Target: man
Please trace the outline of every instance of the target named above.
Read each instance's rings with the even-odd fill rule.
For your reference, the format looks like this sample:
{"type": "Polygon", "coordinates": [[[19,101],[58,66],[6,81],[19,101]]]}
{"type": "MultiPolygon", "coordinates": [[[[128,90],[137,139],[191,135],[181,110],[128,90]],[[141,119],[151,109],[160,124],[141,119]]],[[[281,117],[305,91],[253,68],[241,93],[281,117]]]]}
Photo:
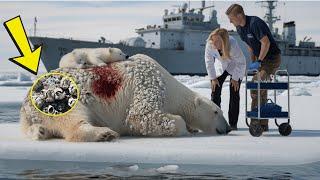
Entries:
{"type": "MultiPolygon", "coordinates": [[[[270,75],[275,73],[275,72],[279,67],[281,63],[281,59],[280,50],[277,45],[267,25],[263,20],[258,17],[254,16],[247,16],[244,12],[242,6],[237,4],[233,4],[227,9],[226,13],[231,23],[235,26],[240,37],[248,46],[249,51],[253,62],[249,65],[249,69],[256,69],[260,71],[256,74],[255,74],[252,80],[254,81],[258,79],[258,75],[259,73],[262,81],[266,80],[270,80],[270,75]]],[[[264,131],[268,131],[268,119],[262,119],[260,122],[256,119],[251,119],[251,125],[260,123],[264,131]]],[[[251,90],[251,99],[252,97],[251,109],[257,108],[258,104],[257,90],[251,90]]],[[[267,90],[260,90],[260,99],[261,105],[267,102],[267,90]]]]}

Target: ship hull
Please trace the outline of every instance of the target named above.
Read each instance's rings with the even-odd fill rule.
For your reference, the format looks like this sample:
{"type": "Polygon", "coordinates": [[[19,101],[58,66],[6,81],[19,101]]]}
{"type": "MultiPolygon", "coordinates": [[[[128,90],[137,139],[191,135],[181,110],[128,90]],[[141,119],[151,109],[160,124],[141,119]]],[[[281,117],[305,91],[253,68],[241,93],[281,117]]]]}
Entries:
{"type": "MultiPolygon", "coordinates": [[[[34,46],[42,45],[42,50],[41,59],[47,71],[49,71],[58,68],[60,59],[63,55],[70,52],[76,48],[88,48],[111,47],[119,48],[128,55],[141,54],[145,54],[153,58],[173,75],[181,74],[182,75],[205,75],[207,74],[204,61],[204,51],[188,51],[180,50],[158,49],[138,47],[127,46],[120,44],[111,44],[76,40],[56,38],[40,37],[30,37],[29,39],[34,46]]],[[[291,75],[320,75],[320,61],[319,57],[299,56],[282,56],[281,69],[287,69],[291,75]]],[[[244,43],[240,41],[238,37],[236,37],[248,61],[249,61],[249,54],[244,43]]]]}

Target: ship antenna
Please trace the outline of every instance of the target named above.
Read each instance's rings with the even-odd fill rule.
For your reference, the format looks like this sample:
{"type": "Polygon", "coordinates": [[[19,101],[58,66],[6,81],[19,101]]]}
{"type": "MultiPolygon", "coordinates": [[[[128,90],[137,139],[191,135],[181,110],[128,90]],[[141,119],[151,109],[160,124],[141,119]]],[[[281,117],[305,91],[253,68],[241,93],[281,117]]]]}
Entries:
{"type": "Polygon", "coordinates": [[[36,36],[36,29],[37,21],[37,17],[34,17],[34,36],[36,36]]]}
{"type": "Polygon", "coordinates": [[[256,3],[261,3],[263,8],[264,7],[265,7],[269,10],[266,13],[264,17],[266,22],[268,25],[271,32],[274,32],[273,28],[273,24],[278,21],[280,20],[280,16],[278,17],[279,16],[274,16],[273,12],[277,5],[277,1],[275,0],[271,1],[261,1],[256,3]],[[263,5],[263,3],[267,3],[267,5],[263,5]]]}

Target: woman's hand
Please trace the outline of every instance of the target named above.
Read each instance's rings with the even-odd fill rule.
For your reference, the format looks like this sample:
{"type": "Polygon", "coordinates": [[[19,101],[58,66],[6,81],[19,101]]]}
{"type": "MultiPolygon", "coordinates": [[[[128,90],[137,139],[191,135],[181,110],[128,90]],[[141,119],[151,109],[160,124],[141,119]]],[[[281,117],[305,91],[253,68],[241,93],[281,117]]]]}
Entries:
{"type": "Polygon", "coordinates": [[[235,80],[231,79],[230,84],[231,82],[231,86],[235,89],[234,90],[236,93],[239,89],[239,82],[235,80]]]}
{"type": "Polygon", "coordinates": [[[215,79],[211,80],[211,86],[212,92],[215,92],[216,86],[217,86],[221,87],[220,86],[218,79],[215,79]]]}

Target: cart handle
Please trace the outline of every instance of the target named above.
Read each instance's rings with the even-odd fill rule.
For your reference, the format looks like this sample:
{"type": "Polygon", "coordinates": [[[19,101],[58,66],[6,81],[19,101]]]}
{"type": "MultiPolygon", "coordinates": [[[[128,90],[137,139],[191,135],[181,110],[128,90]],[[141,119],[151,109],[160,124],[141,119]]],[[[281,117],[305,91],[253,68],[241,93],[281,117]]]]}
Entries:
{"type": "Polygon", "coordinates": [[[289,74],[287,70],[278,70],[275,72],[275,76],[280,72],[284,72],[288,75],[286,76],[289,76],[289,74]]]}
{"type": "Polygon", "coordinates": [[[251,72],[256,73],[254,72],[258,72],[258,69],[251,69],[253,70],[248,69],[247,72],[247,74],[251,72]]]}

